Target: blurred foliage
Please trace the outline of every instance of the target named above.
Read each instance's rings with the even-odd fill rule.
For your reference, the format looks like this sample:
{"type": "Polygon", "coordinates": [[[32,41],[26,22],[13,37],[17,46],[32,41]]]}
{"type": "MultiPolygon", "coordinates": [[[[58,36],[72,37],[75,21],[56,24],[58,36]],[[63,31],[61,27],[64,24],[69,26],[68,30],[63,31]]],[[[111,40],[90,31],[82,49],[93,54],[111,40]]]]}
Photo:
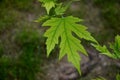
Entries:
{"type": "MultiPolygon", "coordinates": [[[[40,40],[40,37],[38,32],[36,31],[31,30],[27,31],[29,29],[25,30],[24,30],[16,34],[15,40],[21,48],[20,55],[16,58],[12,58],[6,55],[2,55],[0,59],[0,80],[16,80],[14,79],[21,80],[36,80],[36,76],[37,72],[41,71],[40,70],[40,66],[41,60],[40,56],[41,56],[39,52],[38,53],[38,49],[41,47],[38,48],[40,40]]],[[[0,46],[0,51],[2,51],[2,49],[0,46]]]]}
{"type": "Polygon", "coordinates": [[[15,8],[15,9],[28,11],[29,10],[33,7],[32,4],[34,0],[0,0],[0,6],[4,7],[4,8],[8,7],[11,8],[15,8]]]}
{"type": "Polygon", "coordinates": [[[0,59],[0,80],[16,80],[14,79],[21,80],[37,80],[35,79],[36,75],[36,74],[39,70],[40,69],[39,66],[40,58],[38,61],[38,55],[37,55],[33,53],[22,53],[18,59],[11,59],[11,58],[6,56],[2,56],[0,59]]]}
{"type": "Polygon", "coordinates": [[[30,29],[24,29],[20,31],[21,32],[16,33],[15,38],[16,43],[23,47],[26,47],[26,45],[30,45],[34,47],[39,45],[40,39],[40,35],[37,31],[37,30],[32,29],[34,30],[30,29]]]}
{"type": "MultiPolygon", "coordinates": [[[[42,59],[43,59],[44,49],[44,38],[42,38],[41,33],[37,25],[35,25],[31,20],[30,22],[28,18],[30,13],[30,15],[32,14],[30,12],[35,10],[32,10],[33,6],[35,0],[0,0],[0,80],[36,80],[37,73],[42,71],[41,66],[43,62],[42,59]]],[[[31,16],[30,17],[31,19],[31,16]]]]}
{"type": "Polygon", "coordinates": [[[120,80],[120,74],[117,74],[116,76],[116,80],[120,80]]]}
{"type": "Polygon", "coordinates": [[[2,56],[4,52],[4,48],[1,42],[0,45],[0,58],[2,56]]]}
{"type": "Polygon", "coordinates": [[[109,29],[113,29],[115,31],[114,34],[119,34],[120,30],[120,26],[119,28],[120,24],[120,21],[119,23],[120,19],[120,10],[119,6],[120,8],[119,4],[120,6],[120,1],[118,0],[94,0],[94,2],[96,5],[97,6],[101,9],[102,19],[103,20],[106,27],[104,28],[109,29]]]}
{"type": "Polygon", "coordinates": [[[16,23],[20,17],[20,12],[19,14],[18,10],[27,11],[29,11],[29,8],[31,11],[32,3],[33,0],[1,0],[0,3],[0,32],[2,32],[6,30],[6,29],[10,29],[11,28],[16,27],[16,23]]]}
{"type": "Polygon", "coordinates": [[[13,28],[11,27],[15,26],[16,19],[17,15],[15,11],[11,10],[12,11],[6,11],[9,9],[6,10],[2,9],[4,10],[0,9],[0,13],[1,11],[0,16],[0,32],[4,31],[6,29],[13,28]]]}

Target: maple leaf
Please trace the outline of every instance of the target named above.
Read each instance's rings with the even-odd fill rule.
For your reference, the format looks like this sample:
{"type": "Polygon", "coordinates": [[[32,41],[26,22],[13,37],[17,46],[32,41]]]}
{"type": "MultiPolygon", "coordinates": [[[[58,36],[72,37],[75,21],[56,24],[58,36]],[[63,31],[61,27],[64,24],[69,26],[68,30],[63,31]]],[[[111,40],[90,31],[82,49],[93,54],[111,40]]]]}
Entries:
{"type": "Polygon", "coordinates": [[[101,52],[101,54],[107,55],[108,56],[112,58],[114,58],[114,54],[113,56],[112,54],[107,48],[105,45],[102,46],[98,44],[92,44],[92,46],[94,46],[97,50],[101,52]]]}
{"type": "Polygon", "coordinates": [[[35,22],[43,22],[49,19],[50,17],[47,15],[43,15],[45,16],[40,16],[39,18],[34,21],[35,22]]]}
{"type": "Polygon", "coordinates": [[[61,2],[60,5],[59,3],[55,9],[56,16],[57,15],[63,15],[66,10],[66,6],[65,8],[61,2]]]}
{"type": "Polygon", "coordinates": [[[111,53],[109,50],[105,45],[103,46],[102,46],[98,44],[92,44],[97,50],[101,52],[101,54],[103,54],[114,59],[120,59],[120,36],[118,34],[115,38],[115,42],[114,43],[110,43],[110,46],[109,46],[111,50],[111,53]]]}
{"type": "Polygon", "coordinates": [[[83,46],[82,47],[81,41],[72,35],[72,31],[73,32],[78,36],[81,38],[83,38],[87,40],[94,41],[92,42],[97,42],[90,34],[88,31],[85,30],[88,29],[84,26],[76,23],[82,21],[81,19],[71,16],[67,16],[69,17],[57,18],[52,18],[49,20],[47,20],[44,24],[43,22],[43,26],[50,26],[50,28],[45,32],[44,36],[47,37],[46,46],[47,44],[47,56],[49,56],[49,55],[54,48],[57,43],[58,45],[59,39],[60,38],[61,38],[60,47],[60,52],[59,59],[61,59],[66,53],[68,56],[68,61],[72,63],[77,69],[79,72],[80,74],[80,61],[81,59],[78,53],[78,51],[82,52],[83,54],[87,55],[87,53],[83,46]]]}
{"type": "Polygon", "coordinates": [[[48,15],[50,11],[54,6],[55,8],[55,1],[57,0],[38,0],[43,3],[43,7],[45,7],[47,12],[48,15]]]}

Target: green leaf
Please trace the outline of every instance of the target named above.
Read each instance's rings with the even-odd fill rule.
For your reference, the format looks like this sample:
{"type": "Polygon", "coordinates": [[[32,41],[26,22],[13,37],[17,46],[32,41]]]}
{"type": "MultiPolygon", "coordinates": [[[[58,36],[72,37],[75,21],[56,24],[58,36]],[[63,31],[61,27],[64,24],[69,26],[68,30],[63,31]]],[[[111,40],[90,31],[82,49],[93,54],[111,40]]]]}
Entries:
{"type": "Polygon", "coordinates": [[[50,53],[54,48],[56,43],[57,45],[58,43],[58,39],[62,33],[63,32],[62,25],[62,19],[58,18],[53,18],[51,19],[46,21],[43,25],[44,26],[51,26],[51,28],[46,31],[44,35],[44,36],[48,38],[46,42],[47,48],[47,55],[48,57],[50,53]]]}
{"type": "Polygon", "coordinates": [[[114,55],[116,59],[120,59],[120,36],[118,34],[115,38],[115,42],[114,43],[110,43],[110,48],[113,50],[114,54],[112,55],[114,55]]]}
{"type": "Polygon", "coordinates": [[[56,15],[63,15],[65,11],[69,8],[72,3],[76,1],[81,1],[79,0],[71,0],[65,4],[60,3],[56,5],[55,11],[56,15]]]}
{"type": "Polygon", "coordinates": [[[120,74],[117,74],[116,76],[116,80],[120,80],[120,74]]]}
{"type": "Polygon", "coordinates": [[[55,8],[55,3],[56,5],[55,1],[57,0],[38,0],[43,3],[43,7],[45,7],[47,12],[48,15],[50,11],[54,6],[55,8]]]}
{"type": "Polygon", "coordinates": [[[59,38],[61,39],[60,46],[60,52],[59,59],[60,59],[65,55],[67,54],[68,56],[68,61],[72,63],[77,69],[79,72],[80,74],[80,61],[81,59],[78,53],[78,51],[82,52],[83,54],[87,55],[86,51],[82,45],[81,46],[81,41],[72,35],[73,32],[78,36],[81,38],[83,38],[87,40],[94,41],[92,42],[97,42],[90,34],[87,30],[86,32],[86,27],[82,25],[76,23],[82,21],[81,19],[70,16],[67,17],[59,18],[51,18],[51,19],[46,21],[43,25],[44,26],[51,26],[45,33],[45,37],[47,37],[46,46],[47,44],[47,56],[49,56],[51,52],[54,48],[57,43],[58,45],[59,39],[59,38]]]}
{"type": "Polygon", "coordinates": [[[41,16],[36,20],[33,22],[43,22],[49,19],[50,17],[47,15],[43,16],[41,16]]]}
{"type": "Polygon", "coordinates": [[[104,46],[102,46],[98,44],[92,44],[97,50],[101,52],[101,54],[107,55],[107,56],[112,58],[115,59],[120,59],[120,36],[118,34],[115,38],[115,42],[114,43],[110,43],[110,46],[109,46],[111,50],[111,53],[104,44],[104,46]]]}
{"type": "Polygon", "coordinates": [[[51,2],[48,2],[43,5],[46,9],[47,10],[47,14],[49,14],[50,10],[54,7],[55,7],[55,3],[53,1],[49,1],[51,2]]]}
{"type": "Polygon", "coordinates": [[[66,7],[63,7],[62,3],[60,3],[60,5],[59,3],[55,9],[55,11],[56,15],[60,15],[64,14],[65,10],[66,12],[66,7]]]}
{"type": "Polygon", "coordinates": [[[120,50],[120,36],[118,34],[115,38],[115,40],[116,48],[120,50]]]}
{"type": "Polygon", "coordinates": [[[101,54],[107,55],[108,57],[115,58],[115,56],[110,52],[109,51],[105,45],[103,46],[102,46],[98,44],[92,44],[97,50],[101,52],[101,54]]]}

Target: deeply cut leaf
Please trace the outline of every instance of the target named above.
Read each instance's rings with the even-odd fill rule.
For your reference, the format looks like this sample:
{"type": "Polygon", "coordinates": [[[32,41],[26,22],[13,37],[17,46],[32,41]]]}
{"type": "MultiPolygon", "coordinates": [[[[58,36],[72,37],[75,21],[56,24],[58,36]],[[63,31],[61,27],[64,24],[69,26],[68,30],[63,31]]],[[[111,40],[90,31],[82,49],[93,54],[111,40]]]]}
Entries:
{"type": "Polygon", "coordinates": [[[120,36],[118,34],[115,38],[115,42],[110,44],[110,48],[112,49],[114,54],[112,55],[114,55],[116,59],[120,59],[120,36]]]}
{"type": "Polygon", "coordinates": [[[86,27],[82,25],[76,23],[82,21],[81,19],[70,16],[67,17],[59,18],[51,18],[51,19],[46,21],[43,25],[44,26],[51,26],[45,33],[45,37],[47,37],[46,46],[47,44],[47,56],[49,56],[49,55],[54,48],[57,43],[58,45],[59,39],[59,38],[61,39],[60,46],[60,52],[59,59],[61,59],[66,53],[68,56],[68,61],[72,63],[77,69],[79,72],[80,74],[80,59],[81,59],[78,53],[77,52],[79,51],[86,55],[87,55],[86,51],[83,46],[82,46],[80,42],[81,42],[81,41],[72,35],[72,31],[73,32],[78,36],[81,38],[83,38],[87,40],[94,41],[92,42],[97,42],[90,34],[87,30],[86,32],[86,27]]]}
{"type": "Polygon", "coordinates": [[[63,7],[63,4],[61,2],[60,5],[59,3],[55,9],[55,11],[56,15],[63,15],[66,10],[66,7],[63,7]]]}
{"type": "Polygon", "coordinates": [[[34,21],[37,22],[43,22],[49,19],[50,17],[47,15],[43,16],[41,16],[36,20],[34,21]]]}
{"type": "Polygon", "coordinates": [[[38,1],[42,2],[44,7],[46,8],[47,13],[48,15],[50,11],[54,6],[55,8],[55,1],[57,0],[40,0],[38,1]]]}
{"type": "Polygon", "coordinates": [[[50,10],[54,7],[55,7],[55,3],[53,1],[49,1],[51,2],[48,2],[43,5],[46,9],[47,10],[47,14],[49,14],[50,10]]]}
{"type": "Polygon", "coordinates": [[[114,59],[120,59],[120,36],[118,34],[115,38],[115,42],[114,43],[110,43],[110,45],[111,53],[105,45],[103,46],[102,46],[98,44],[92,44],[97,50],[101,52],[101,54],[103,54],[114,59]]]}
{"type": "Polygon", "coordinates": [[[114,55],[110,52],[109,51],[105,45],[103,46],[102,46],[98,44],[92,44],[97,50],[101,52],[101,54],[103,54],[109,57],[114,58],[114,55]]]}

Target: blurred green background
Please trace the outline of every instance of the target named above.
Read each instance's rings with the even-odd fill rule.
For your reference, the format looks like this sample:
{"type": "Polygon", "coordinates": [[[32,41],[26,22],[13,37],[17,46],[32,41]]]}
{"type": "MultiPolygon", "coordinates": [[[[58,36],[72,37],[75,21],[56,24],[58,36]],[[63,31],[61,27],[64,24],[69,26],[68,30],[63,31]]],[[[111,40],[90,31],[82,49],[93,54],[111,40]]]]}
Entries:
{"type": "MultiPolygon", "coordinates": [[[[44,9],[45,8],[42,8],[40,3],[36,0],[0,0],[0,80],[38,80],[36,79],[38,75],[42,78],[44,74],[44,72],[41,67],[46,61],[46,57],[45,40],[43,36],[45,29],[40,26],[42,24],[38,23],[35,23],[34,20],[35,20],[40,16],[46,13],[44,9]]],[[[97,40],[101,43],[108,43],[108,41],[113,41],[115,36],[120,33],[120,1],[118,0],[81,0],[80,2],[74,3],[72,5],[68,11],[67,10],[66,15],[71,15],[77,16],[84,19],[84,23],[88,28],[88,29],[97,40]],[[92,6],[88,4],[92,2],[92,6]]],[[[44,77],[43,80],[45,80],[44,77]]]]}

